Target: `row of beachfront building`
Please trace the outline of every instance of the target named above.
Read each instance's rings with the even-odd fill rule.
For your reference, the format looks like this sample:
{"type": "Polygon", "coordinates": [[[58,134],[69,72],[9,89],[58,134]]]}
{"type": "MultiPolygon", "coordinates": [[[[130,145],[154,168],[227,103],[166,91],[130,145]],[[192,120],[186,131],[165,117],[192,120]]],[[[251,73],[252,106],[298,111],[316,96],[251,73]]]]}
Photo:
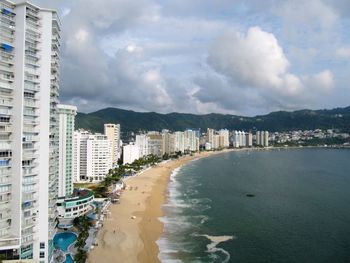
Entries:
{"type": "MultiPolygon", "coordinates": [[[[266,131],[257,131],[254,135],[250,132],[238,131],[230,131],[226,129],[216,130],[208,128],[206,133],[201,133],[199,129],[189,129],[182,131],[170,132],[169,130],[155,131],[135,135],[128,143],[122,143],[120,136],[122,127],[118,124],[104,124],[104,133],[93,133],[83,130],[70,131],[72,143],[71,145],[66,145],[67,156],[71,156],[69,163],[72,163],[71,172],[62,178],[72,177],[66,180],[72,182],[98,182],[104,179],[109,170],[119,164],[129,164],[136,160],[148,155],[155,155],[161,158],[165,158],[181,154],[196,152],[200,150],[213,150],[222,149],[230,147],[247,147],[258,146],[267,147],[269,144],[269,133],[266,131]]],[[[62,194],[64,195],[70,192],[71,186],[67,192],[62,194]]]]}

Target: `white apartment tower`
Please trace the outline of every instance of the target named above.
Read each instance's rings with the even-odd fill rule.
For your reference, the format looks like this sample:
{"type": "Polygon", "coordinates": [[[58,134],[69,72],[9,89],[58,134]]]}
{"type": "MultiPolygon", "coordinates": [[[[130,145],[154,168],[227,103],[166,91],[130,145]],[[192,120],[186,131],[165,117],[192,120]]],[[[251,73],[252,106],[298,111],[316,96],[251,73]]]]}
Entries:
{"type": "Polygon", "coordinates": [[[174,133],[174,152],[184,152],[185,148],[185,139],[184,132],[183,132],[178,131],[174,133]]]}
{"type": "Polygon", "coordinates": [[[206,136],[207,142],[211,143],[212,145],[213,141],[213,137],[215,133],[214,130],[215,129],[207,128],[207,132],[206,136]]]}
{"type": "Polygon", "coordinates": [[[73,150],[74,154],[73,165],[73,177],[75,182],[98,182],[104,179],[107,174],[112,167],[112,141],[109,140],[106,135],[100,134],[91,134],[85,130],[74,131],[74,139],[73,150]]]}
{"type": "Polygon", "coordinates": [[[73,138],[75,121],[75,117],[77,112],[77,108],[75,106],[58,104],[59,116],[59,184],[58,193],[59,197],[68,196],[73,193],[73,138]]]}
{"type": "Polygon", "coordinates": [[[56,219],[56,201],[58,194],[58,114],[57,108],[58,100],[58,82],[60,23],[55,11],[41,8],[27,2],[16,4],[6,0],[1,0],[0,5],[1,10],[0,20],[0,138],[0,253],[8,259],[33,259],[39,262],[50,262],[52,258],[53,244],[52,240],[55,233],[56,219]]]}
{"type": "Polygon", "coordinates": [[[87,141],[87,156],[86,179],[90,182],[98,182],[104,179],[112,167],[112,142],[108,139],[106,135],[98,134],[90,135],[87,141]]]}
{"type": "MultiPolygon", "coordinates": [[[[139,158],[146,156],[149,154],[148,145],[149,137],[147,135],[143,134],[139,135],[136,135],[135,145],[138,147],[139,153],[139,155],[138,153],[139,158]]],[[[124,150],[123,153],[125,153],[124,150]]]]}
{"type": "Polygon", "coordinates": [[[229,131],[226,129],[222,129],[219,131],[219,135],[223,137],[223,142],[221,146],[225,148],[229,147],[229,131]]]}
{"type": "Polygon", "coordinates": [[[199,145],[198,141],[197,143],[198,138],[196,136],[196,132],[191,130],[186,130],[184,133],[184,149],[188,151],[195,152],[193,151],[197,151],[200,149],[197,149],[197,145],[199,145]]]}
{"type": "Polygon", "coordinates": [[[130,144],[128,145],[123,146],[123,164],[129,164],[133,163],[133,162],[141,157],[139,154],[140,153],[139,148],[137,145],[130,144]]]}
{"type": "Polygon", "coordinates": [[[104,133],[107,137],[112,143],[112,161],[114,165],[117,164],[118,160],[120,156],[120,124],[114,124],[108,123],[110,124],[104,124],[104,133]]]}
{"type": "Polygon", "coordinates": [[[73,178],[74,182],[78,182],[85,181],[87,180],[86,176],[87,172],[87,141],[90,135],[91,135],[88,131],[80,130],[74,132],[73,143],[73,178]]]}

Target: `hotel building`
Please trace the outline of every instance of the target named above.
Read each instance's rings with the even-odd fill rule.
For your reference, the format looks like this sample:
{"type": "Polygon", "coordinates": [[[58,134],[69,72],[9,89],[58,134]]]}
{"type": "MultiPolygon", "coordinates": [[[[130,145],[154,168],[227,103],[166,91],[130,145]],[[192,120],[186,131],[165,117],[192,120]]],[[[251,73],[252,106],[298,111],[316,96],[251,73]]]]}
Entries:
{"type": "Polygon", "coordinates": [[[73,138],[75,121],[75,117],[77,112],[77,108],[75,106],[58,104],[59,116],[59,184],[58,193],[59,197],[70,196],[73,192],[73,138]]]}
{"type": "Polygon", "coordinates": [[[55,11],[41,8],[28,2],[16,3],[5,0],[0,2],[0,57],[0,197],[0,255],[8,259],[33,259],[39,262],[52,262],[53,238],[55,231],[57,214],[56,209],[56,202],[58,194],[58,112],[57,108],[58,100],[58,83],[60,24],[59,20],[55,11]]]}
{"type": "Polygon", "coordinates": [[[120,156],[120,124],[112,124],[108,123],[110,124],[104,124],[104,133],[107,137],[112,143],[112,159],[113,165],[116,165],[120,156]]]}
{"type": "Polygon", "coordinates": [[[87,170],[87,141],[90,135],[89,131],[79,130],[74,132],[73,143],[73,181],[75,182],[79,182],[84,181],[88,178],[86,178],[87,170]]]}
{"type": "Polygon", "coordinates": [[[112,141],[109,140],[106,135],[100,134],[90,134],[89,132],[82,130],[74,132],[74,139],[73,150],[74,154],[73,169],[73,177],[75,182],[98,182],[103,180],[113,166],[112,161],[112,141]]]}

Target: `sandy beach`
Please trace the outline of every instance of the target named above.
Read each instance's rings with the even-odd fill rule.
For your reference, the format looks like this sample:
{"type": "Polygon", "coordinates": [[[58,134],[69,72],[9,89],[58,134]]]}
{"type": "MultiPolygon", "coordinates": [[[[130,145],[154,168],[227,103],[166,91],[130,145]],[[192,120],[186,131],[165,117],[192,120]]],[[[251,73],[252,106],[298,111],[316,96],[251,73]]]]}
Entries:
{"type": "Polygon", "coordinates": [[[175,168],[179,167],[194,159],[206,157],[210,155],[222,153],[229,150],[217,152],[206,152],[184,157],[174,160],[159,164],[126,181],[127,188],[123,193],[120,200],[120,204],[112,204],[109,209],[111,213],[104,221],[103,226],[98,235],[98,246],[93,249],[90,253],[87,262],[92,263],[99,262],[112,263],[121,262],[143,262],[152,263],[159,262],[158,256],[159,250],[156,243],[163,231],[163,224],[157,219],[163,215],[162,206],[165,201],[166,197],[167,186],[172,172],[175,168]]]}

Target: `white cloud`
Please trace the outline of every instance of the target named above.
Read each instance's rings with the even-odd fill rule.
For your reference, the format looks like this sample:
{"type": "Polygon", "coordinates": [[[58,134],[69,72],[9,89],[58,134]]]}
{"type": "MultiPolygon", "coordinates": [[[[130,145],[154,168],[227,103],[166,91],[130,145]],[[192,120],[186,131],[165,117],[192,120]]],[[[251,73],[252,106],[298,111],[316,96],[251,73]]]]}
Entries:
{"type": "Polygon", "coordinates": [[[308,87],[308,89],[309,89],[315,92],[327,92],[331,91],[334,87],[334,78],[333,73],[329,70],[325,70],[318,73],[314,74],[313,75],[304,77],[304,81],[308,87]]]}
{"type": "Polygon", "coordinates": [[[210,102],[219,103],[227,108],[235,109],[246,106],[254,107],[257,103],[261,103],[266,104],[270,103],[275,107],[288,109],[301,107],[306,104],[306,101],[311,100],[323,93],[331,90],[334,85],[333,76],[331,70],[325,70],[315,74],[299,76],[289,71],[290,63],[274,34],[263,31],[260,27],[253,27],[248,29],[246,34],[242,34],[238,32],[230,31],[215,40],[209,51],[208,64],[218,73],[230,80],[226,84],[221,81],[211,78],[216,84],[211,83],[215,88],[210,91],[206,84],[211,82],[207,80],[198,82],[200,89],[196,94],[197,98],[203,102],[208,103],[210,102]],[[233,98],[239,97],[241,101],[233,98]]]}
{"type": "Polygon", "coordinates": [[[227,32],[215,41],[209,52],[208,63],[217,71],[224,74],[237,84],[243,87],[254,87],[271,89],[283,93],[295,93],[300,87],[300,82],[297,76],[288,73],[288,69],[290,64],[285,55],[277,40],[273,34],[264,31],[258,27],[253,27],[248,29],[247,33],[243,35],[237,32],[227,32]]]}
{"type": "Polygon", "coordinates": [[[283,1],[281,5],[275,8],[275,12],[279,15],[288,23],[295,26],[297,25],[301,25],[304,27],[320,27],[323,29],[330,29],[335,25],[338,20],[338,14],[332,6],[327,4],[321,0],[310,0],[306,1],[302,0],[295,0],[293,1],[283,1]]]}
{"type": "Polygon", "coordinates": [[[341,58],[346,59],[350,59],[350,47],[340,47],[342,48],[338,48],[336,51],[336,55],[341,58]]]}

